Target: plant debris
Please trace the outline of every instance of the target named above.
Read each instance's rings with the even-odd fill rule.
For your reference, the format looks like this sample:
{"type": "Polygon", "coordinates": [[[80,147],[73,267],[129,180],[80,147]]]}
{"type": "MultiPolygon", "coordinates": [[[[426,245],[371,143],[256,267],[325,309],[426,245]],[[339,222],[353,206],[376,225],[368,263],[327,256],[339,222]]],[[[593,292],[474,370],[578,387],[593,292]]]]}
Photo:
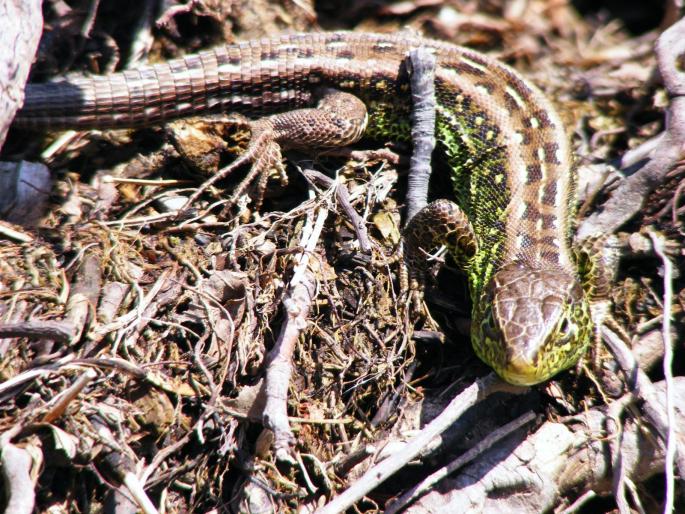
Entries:
{"type": "MultiPolygon", "coordinates": [[[[663,179],[646,193],[645,206],[615,231],[624,255],[611,293],[617,328],[630,334],[647,397],[635,404],[633,385],[607,350],[594,349],[578,367],[535,389],[505,393],[489,388],[488,370],[470,350],[468,290],[451,260],[424,292],[429,311],[412,308],[402,288],[403,270],[396,253],[400,238],[409,148],[364,140],[353,148],[309,155],[288,151],[283,169],[252,181],[246,166],[209,185],[187,206],[197,187],[243,152],[250,136],[239,122],[219,130],[205,118],[156,127],[66,134],[48,142],[14,132],[3,147],[3,161],[43,161],[52,174],[52,185],[41,182],[43,168],[2,167],[4,192],[36,179],[37,196],[0,196],[0,464],[8,484],[0,492],[1,505],[18,489],[35,496],[35,512],[300,512],[341,512],[327,504],[367,480],[366,471],[407,451],[421,458],[421,465],[403,465],[384,483],[350,502],[350,512],[482,511],[498,506],[520,512],[661,511],[666,500],[664,432],[684,424],[681,410],[663,428],[650,408],[665,409],[663,317],[672,316],[672,395],[685,395],[683,345],[685,210],[682,162],[662,172],[663,179]],[[412,448],[412,436],[441,414],[460,392],[490,395],[477,405],[461,403],[448,430],[412,448]],[[665,257],[674,263],[671,281],[664,281],[665,257]],[[464,507],[464,497],[484,499],[478,507],[464,507]],[[654,254],[654,240],[666,244],[663,257],[654,254]],[[527,510],[516,502],[531,492],[527,510]],[[666,291],[672,292],[672,306],[662,303],[666,291]],[[520,483],[504,483],[520,471],[520,483]],[[458,469],[475,458],[463,475],[458,469]]],[[[639,26],[626,7],[624,25],[619,13],[544,1],[411,1],[382,6],[359,0],[342,13],[336,2],[209,1],[167,2],[163,13],[137,2],[46,2],[46,31],[33,74],[34,81],[71,71],[105,72],[142,58],[165,59],[216,44],[286,32],[336,29],[392,32],[402,26],[496,55],[532,78],[555,100],[573,136],[580,176],[580,217],[592,216],[649,155],[664,131],[668,95],[656,72],[655,40],[676,18],[668,8],[652,25],[639,26]]],[[[438,162],[430,192],[449,190],[438,162]]],[[[685,455],[678,455],[671,469],[685,473],[685,455]]],[[[683,446],[683,433],[670,434],[683,446]]]]}

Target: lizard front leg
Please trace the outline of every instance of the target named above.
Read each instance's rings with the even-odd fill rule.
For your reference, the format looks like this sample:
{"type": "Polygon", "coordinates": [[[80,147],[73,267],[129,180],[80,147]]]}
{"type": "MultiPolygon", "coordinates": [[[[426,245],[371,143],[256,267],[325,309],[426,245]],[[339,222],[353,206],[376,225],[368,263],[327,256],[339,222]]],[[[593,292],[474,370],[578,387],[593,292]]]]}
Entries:
{"type": "Polygon", "coordinates": [[[409,222],[404,230],[405,252],[405,261],[413,272],[426,272],[430,266],[428,256],[441,246],[445,245],[462,269],[466,268],[470,259],[474,256],[477,250],[477,239],[472,226],[466,215],[459,206],[449,200],[441,199],[430,203],[418,212],[409,222]]]}

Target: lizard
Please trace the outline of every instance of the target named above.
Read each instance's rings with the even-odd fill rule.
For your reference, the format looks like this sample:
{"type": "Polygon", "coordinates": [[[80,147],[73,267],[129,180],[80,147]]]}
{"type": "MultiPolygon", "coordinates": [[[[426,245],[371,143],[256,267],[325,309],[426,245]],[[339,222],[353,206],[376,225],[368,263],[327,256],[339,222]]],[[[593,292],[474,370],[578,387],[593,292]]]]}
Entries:
{"type": "Polygon", "coordinates": [[[185,57],[104,76],[79,77],[26,86],[24,105],[14,122],[17,127],[48,129],[76,129],[132,127],[160,124],[180,117],[221,112],[238,112],[254,118],[251,143],[240,161],[262,166],[280,161],[281,147],[331,147],[351,144],[363,137],[409,141],[410,94],[405,59],[411,49],[424,46],[436,56],[436,139],[449,165],[456,203],[442,198],[427,205],[406,226],[407,262],[420,267],[426,253],[440,244],[446,246],[467,277],[472,301],[471,341],[476,354],[508,382],[519,385],[539,384],[577,363],[598,331],[598,267],[592,257],[573,249],[572,241],[575,198],[575,177],[569,137],[552,103],[538,88],[506,64],[474,50],[417,36],[343,32],[286,35],[225,45],[185,57]]]}

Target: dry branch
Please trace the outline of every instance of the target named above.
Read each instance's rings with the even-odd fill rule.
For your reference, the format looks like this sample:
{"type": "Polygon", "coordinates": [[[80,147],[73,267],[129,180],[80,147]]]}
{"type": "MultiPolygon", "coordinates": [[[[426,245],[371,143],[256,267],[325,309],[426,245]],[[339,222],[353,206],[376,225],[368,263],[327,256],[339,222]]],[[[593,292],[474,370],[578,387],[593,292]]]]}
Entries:
{"type": "Polygon", "coordinates": [[[4,492],[8,498],[5,508],[5,513],[20,514],[31,514],[33,511],[35,500],[34,486],[30,476],[30,472],[32,463],[32,459],[28,451],[6,442],[0,449],[0,469],[2,473],[4,482],[4,492]]]}
{"type": "Polygon", "coordinates": [[[434,439],[450,427],[468,408],[485,399],[496,392],[522,393],[528,389],[513,386],[502,381],[493,373],[477,381],[461,393],[444,409],[442,413],[421,430],[419,434],[410,440],[402,450],[382,461],[368,470],[356,482],[321,509],[317,510],[316,514],[336,514],[344,511],[355,503],[416,457],[434,439]]]}
{"type": "MultiPolygon", "coordinates": [[[[405,512],[414,514],[425,513],[453,513],[514,512],[523,514],[549,511],[562,503],[565,495],[573,491],[592,491],[601,495],[610,493],[612,489],[611,453],[605,427],[608,415],[597,407],[571,419],[565,423],[547,422],[530,437],[523,433],[494,448],[454,478],[445,482],[440,489],[429,493],[405,512]]],[[[651,434],[646,433],[640,419],[631,419],[625,425],[619,450],[634,482],[642,482],[663,470],[665,449],[651,434]]],[[[685,379],[679,377],[676,381],[676,403],[679,407],[676,426],[685,426],[685,379]]],[[[664,408],[665,404],[664,384],[660,382],[657,386],[659,404],[664,408]]],[[[678,436],[682,440],[684,435],[681,429],[678,436]]]]}
{"type": "Polygon", "coordinates": [[[263,417],[265,426],[274,433],[273,447],[277,460],[292,461],[290,450],[295,440],[287,417],[287,400],[292,370],[292,359],[296,343],[302,331],[306,328],[309,313],[316,289],[316,270],[318,266],[311,262],[328,212],[326,208],[320,208],[316,215],[316,220],[309,219],[310,225],[305,226],[301,242],[303,250],[297,257],[297,263],[290,284],[290,291],[282,303],[287,316],[275,345],[267,359],[267,367],[264,385],[266,400],[263,417]]]}

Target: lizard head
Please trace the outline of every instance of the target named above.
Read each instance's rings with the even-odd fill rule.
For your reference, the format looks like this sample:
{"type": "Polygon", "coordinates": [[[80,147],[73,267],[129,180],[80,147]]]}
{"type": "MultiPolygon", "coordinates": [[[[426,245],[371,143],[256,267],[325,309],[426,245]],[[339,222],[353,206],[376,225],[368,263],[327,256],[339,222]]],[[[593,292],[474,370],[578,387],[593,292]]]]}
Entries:
{"type": "Polygon", "coordinates": [[[492,367],[505,381],[518,385],[531,385],[545,381],[557,373],[575,364],[585,351],[591,339],[592,325],[588,300],[577,277],[561,269],[532,267],[516,262],[503,267],[494,274],[474,310],[472,337],[474,348],[479,357],[492,367]]]}

